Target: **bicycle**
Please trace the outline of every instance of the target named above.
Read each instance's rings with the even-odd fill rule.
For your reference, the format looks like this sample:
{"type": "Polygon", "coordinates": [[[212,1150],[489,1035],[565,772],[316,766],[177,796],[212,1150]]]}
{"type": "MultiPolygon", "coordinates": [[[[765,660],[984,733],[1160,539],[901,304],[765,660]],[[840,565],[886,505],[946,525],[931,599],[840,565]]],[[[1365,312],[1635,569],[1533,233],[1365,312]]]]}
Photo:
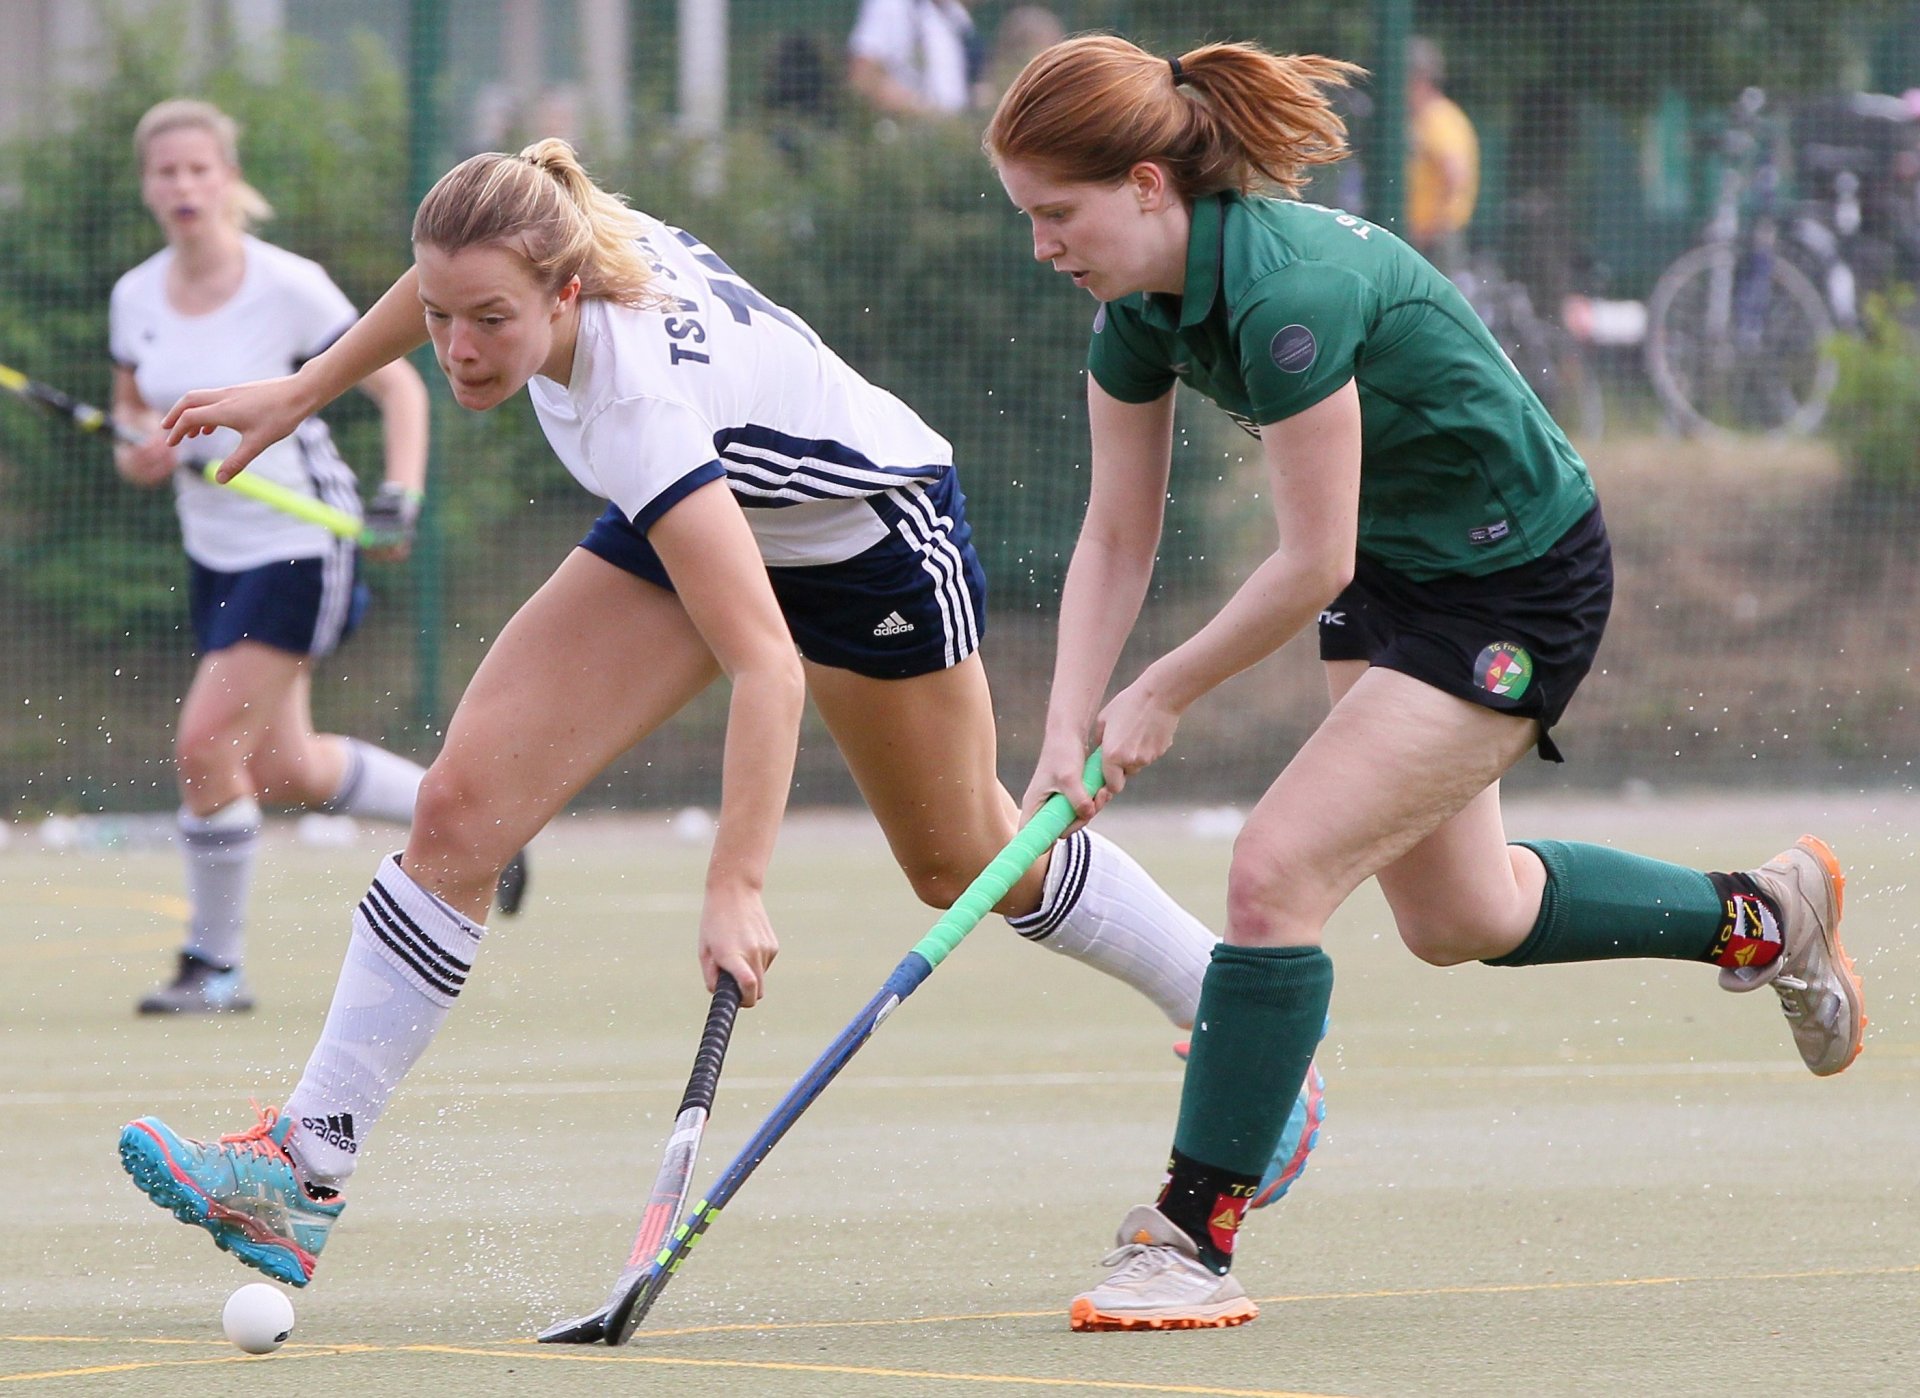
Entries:
{"type": "Polygon", "coordinates": [[[1825,351],[1826,340],[1844,326],[1857,324],[1855,281],[1834,231],[1808,215],[1783,219],[1778,208],[1781,180],[1780,135],[1761,126],[1764,92],[1750,87],[1741,94],[1720,140],[1722,164],[1715,206],[1701,243],[1683,254],[1660,275],[1648,300],[1647,372],[1671,420],[1686,432],[1755,431],[1779,436],[1808,434],[1821,423],[1838,378],[1837,363],[1825,351]],[[1789,249],[1821,271],[1825,291],[1796,262],[1789,249]]]}

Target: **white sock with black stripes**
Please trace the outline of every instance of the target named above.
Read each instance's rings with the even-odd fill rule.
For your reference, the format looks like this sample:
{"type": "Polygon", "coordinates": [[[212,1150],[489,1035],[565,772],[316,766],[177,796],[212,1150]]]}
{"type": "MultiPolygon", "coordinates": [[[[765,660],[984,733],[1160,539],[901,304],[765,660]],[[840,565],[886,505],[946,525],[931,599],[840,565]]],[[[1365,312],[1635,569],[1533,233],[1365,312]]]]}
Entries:
{"type": "Polygon", "coordinates": [[[237,967],[243,959],[245,910],[262,823],[260,807],[253,797],[245,795],[208,816],[199,818],[182,806],[176,817],[186,859],[190,918],[184,951],[221,968],[237,967]]]}
{"type": "Polygon", "coordinates": [[[395,854],[384,860],[366,896],[355,911],[350,944],[325,1025],[300,1081],[283,1109],[296,1122],[288,1144],[309,1180],[335,1185],[353,1172],[360,1146],[395,1089],[439,1029],[464,984],[485,929],[467,920],[410,878],[395,854]]]}
{"type": "Polygon", "coordinates": [[[355,738],[346,738],[347,760],[340,787],[320,808],[325,811],[365,817],[410,825],[424,768],[408,759],[355,738]]]}
{"type": "Polygon", "coordinates": [[[1217,938],[1201,923],[1177,904],[1128,854],[1102,836],[1083,828],[1055,846],[1040,909],[1032,914],[1007,920],[1023,937],[1092,966],[1131,985],[1152,1000],[1177,1027],[1190,1028],[1197,1010],[1201,985],[1217,938]]]}

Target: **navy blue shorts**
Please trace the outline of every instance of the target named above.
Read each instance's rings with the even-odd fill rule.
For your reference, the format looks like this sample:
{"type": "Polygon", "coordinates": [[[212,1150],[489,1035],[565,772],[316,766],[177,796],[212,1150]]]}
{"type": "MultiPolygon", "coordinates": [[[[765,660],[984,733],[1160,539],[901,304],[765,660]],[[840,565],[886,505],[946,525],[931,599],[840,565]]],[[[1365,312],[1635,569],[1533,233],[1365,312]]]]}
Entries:
{"type": "MultiPolygon", "coordinates": [[[[961,492],[952,472],[925,488],[903,487],[866,499],[889,530],[887,537],[849,560],[825,565],[768,568],[772,588],[801,655],[809,661],[874,678],[898,680],[954,667],[977,649],[985,622],[986,577],[973,549],[961,492]]],[[[645,536],[610,505],[579,545],[622,570],[672,591],[665,567],[645,536]]]]}
{"type": "Polygon", "coordinates": [[[1468,701],[1539,721],[1538,755],[1553,762],[1563,760],[1549,733],[1593,664],[1610,609],[1613,586],[1610,543],[1597,505],[1538,559],[1481,576],[1449,576],[1419,582],[1361,556],[1352,582],[1319,617],[1319,641],[1322,660],[1361,660],[1398,671],[1468,701]]]}
{"type": "Polygon", "coordinates": [[[325,557],[290,560],[230,573],[208,568],[190,559],[189,597],[191,619],[199,652],[207,655],[247,639],[302,656],[327,656],[355,630],[368,605],[369,591],[359,577],[357,554],[349,547],[342,547],[325,557]]]}

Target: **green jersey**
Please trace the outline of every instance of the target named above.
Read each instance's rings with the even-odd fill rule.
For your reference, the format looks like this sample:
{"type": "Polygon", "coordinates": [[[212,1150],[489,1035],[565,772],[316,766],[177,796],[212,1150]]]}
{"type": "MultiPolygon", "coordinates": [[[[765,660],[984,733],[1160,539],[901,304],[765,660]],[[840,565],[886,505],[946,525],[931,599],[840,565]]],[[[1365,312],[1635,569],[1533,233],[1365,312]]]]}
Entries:
{"type": "Polygon", "coordinates": [[[1313,204],[1228,193],[1195,201],[1183,296],[1140,293],[1102,306],[1095,319],[1088,368],[1103,390],[1123,402],[1155,402],[1179,380],[1194,386],[1257,436],[1260,425],[1288,419],[1356,381],[1363,429],[1358,550],[1413,579],[1488,573],[1537,559],[1597,503],[1585,464],[1455,286],[1396,236],[1355,216],[1313,204]]]}

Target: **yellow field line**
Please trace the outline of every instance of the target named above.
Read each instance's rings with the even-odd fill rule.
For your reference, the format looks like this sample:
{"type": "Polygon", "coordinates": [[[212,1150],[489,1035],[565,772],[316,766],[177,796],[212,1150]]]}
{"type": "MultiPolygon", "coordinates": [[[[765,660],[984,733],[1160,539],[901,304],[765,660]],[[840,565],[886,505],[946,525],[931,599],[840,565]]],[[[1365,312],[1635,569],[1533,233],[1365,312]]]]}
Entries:
{"type": "MultiPolygon", "coordinates": [[[[1260,1306],[1360,1300],[1416,1299],[1426,1297],[1517,1294],[1701,1284],[1746,1283],[1920,1275],[1920,1264],[1871,1269],[1841,1269],[1772,1273],[1630,1278],[1581,1281],[1470,1285],[1266,1296],[1255,1298],[1260,1306]]],[[[731,1333],[824,1330],[846,1328],[878,1328],[1044,1318],[1064,1313],[1056,1308],[1051,1310],[972,1313],[918,1317],[830,1321],[750,1323],[646,1329],[646,1336],[659,1338],[731,1333]]],[[[513,1342],[533,1346],[533,1339],[513,1342]]]]}
{"type": "Polygon", "coordinates": [[[1336,1395],[1288,1390],[1250,1389],[1024,1375],[929,1371],[797,1362],[702,1359],[617,1353],[511,1349],[500,1350],[451,1346],[415,1345],[400,1347],[403,1352],[441,1353],[522,1360],[531,1357],[561,1362],[665,1366],[824,1374],[850,1376],[1135,1393],[1203,1395],[1207,1398],[1340,1398],[1336,1395]]]}
{"type": "MultiPolygon", "coordinates": [[[[538,1347],[531,1339],[507,1342],[505,1347],[433,1345],[290,1345],[280,1353],[287,1358],[396,1353],[435,1353],[562,1362],[643,1364],[655,1366],[783,1371],[999,1385],[1021,1385],[1119,1392],[1202,1395],[1206,1398],[1338,1398],[1327,1394],[1104,1380],[909,1370],[797,1362],[732,1360],[538,1347]]],[[[1534,1294],[1704,1284],[1783,1282],[1920,1275],[1920,1263],[1880,1268],[1839,1268],[1767,1273],[1714,1274],[1292,1294],[1258,1298],[1261,1306],[1361,1300],[1385,1300],[1453,1296],[1534,1294]]],[[[649,1339],[743,1332],[780,1332],[943,1324],[1059,1316],[1058,1310],[974,1313],[874,1320],[748,1323],[648,1330],[649,1339]]],[[[66,1369],[0,1374],[0,1382],[88,1376],[156,1368],[236,1363],[270,1356],[222,1355],[190,1359],[142,1360],[66,1369]]],[[[218,1342],[149,1337],[3,1335],[0,1344],[198,1345],[218,1342]]]]}
{"type": "MultiPolygon", "coordinates": [[[[333,1347],[317,1346],[291,1351],[282,1351],[280,1356],[237,1353],[187,1359],[134,1360],[111,1364],[7,1374],[0,1374],[0,1383],[6,1383],[105,1375],[163,1368],[194,1367],[258,1362],[280,1357],[288,1359],[308,1359],[374,1351],[374,1347],[350,1345],[333,1347]]],[[[64,1337],[16,1337],[0,1337],[0,1342],[39,1341],[64,1337]]],[[[94,1341],[101,1343],[135,1343],[131,1341],[94,1341]]],[[[195,1342],[171,1341],[162,1343],[199,1343],[195,1342]]]]}

